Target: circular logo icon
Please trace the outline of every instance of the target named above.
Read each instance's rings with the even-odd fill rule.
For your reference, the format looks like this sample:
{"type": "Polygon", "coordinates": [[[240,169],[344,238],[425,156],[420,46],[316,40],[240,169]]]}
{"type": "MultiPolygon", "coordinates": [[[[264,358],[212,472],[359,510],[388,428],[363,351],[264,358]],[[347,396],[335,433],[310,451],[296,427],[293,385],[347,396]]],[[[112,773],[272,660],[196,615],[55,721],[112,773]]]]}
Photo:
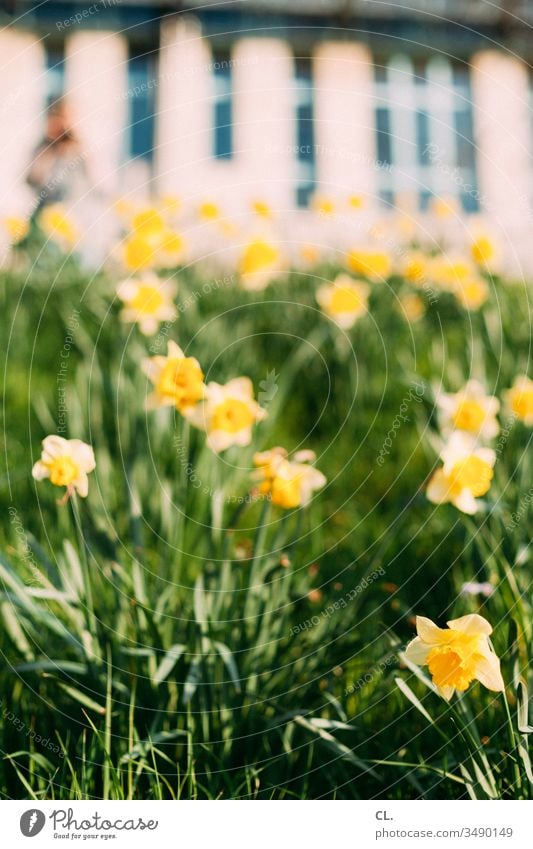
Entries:
{"type": "Polygon", "coordinates": [[[30,809],[22,814],[20,821],[20,829],[23,835],[27,837],[33,837],[40,833],[44,826],[46,821],[45,815],[42,811],[35,809],[30,809]]]}

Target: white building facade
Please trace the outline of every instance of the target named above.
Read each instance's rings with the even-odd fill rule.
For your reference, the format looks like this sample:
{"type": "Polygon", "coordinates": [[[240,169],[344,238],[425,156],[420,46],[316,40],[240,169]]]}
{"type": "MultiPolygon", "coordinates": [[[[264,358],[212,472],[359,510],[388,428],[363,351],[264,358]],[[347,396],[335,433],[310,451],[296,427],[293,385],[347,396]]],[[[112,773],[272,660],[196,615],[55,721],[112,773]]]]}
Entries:
{"type": "Polygon", "coordinates": [[[410,9],[364,0],[357,2],[224,2],[208,7],[191,1],[183,14],[178,4],[97,0],[80,9],[80,3],[53,2],[40,5],[12,0],[2,5],[0,53],[4,85],[4,141],[1,161],[0,211],[11,212],[16,199],[24,195],[24,176],[34,148],[42,134],[47,104],[61,95],[68,97],[93,181],[109,196],[134,190],[175,193],[186,199],[224,198],[229,205],[257,196],[281,210],[304,210],[315,196],[363,195],[389,207],[406,204],[424,211],[432,197],[454,198],[466,212],[485,212],[509,233],[524,233],[531,223],[531,89],[527,50],[527,3],[506,31],[504,13],[496,4],[417,0],[410,9]]]}

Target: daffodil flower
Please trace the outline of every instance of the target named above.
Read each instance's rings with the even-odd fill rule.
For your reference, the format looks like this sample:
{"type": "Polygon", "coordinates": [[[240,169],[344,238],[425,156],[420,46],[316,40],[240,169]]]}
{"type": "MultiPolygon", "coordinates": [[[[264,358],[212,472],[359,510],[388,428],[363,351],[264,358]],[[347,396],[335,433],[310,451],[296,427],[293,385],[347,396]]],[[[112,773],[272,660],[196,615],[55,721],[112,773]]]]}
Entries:
{"type": "Polygon", "coordinates": [[[197,360],[193,357],[187,357],[175,342],[169,341],[166,356],[159,355],[143,360],[142,369],[154,386],[154,391],[146,398],[146,409],[153,409],[165,406],[174,406],[184,415],[204,397],[206,388],[203,379],[203,373],[197,360]]]}
{"type": "Polygon", "coordinates": [[[315,196],[312,201],[312,206],[315,211],[320,215],[325,216],[332,216],[335,211],[335,203],[331,198],[323,196],[315,196]]]}
{"type": "Polygon", "coordinates": [[[132,278],[124,281],[117,287],[117,294],[125,305],[120,314],[122,322],[137,323],[143,335],[151,335],[157,332],[161,322],[175,320],[177,313],[173,301],[176,291],[176,285],[171,280],[162,280],[154,274],[148,272],[136,279],[132,278]]]}
{"type": "Polygon", "coordinates": [[[436,403],[439,410],[439,419],[443,432],[448,433],[455,429],[467,432],[481,439],[491,439],[498,435],[500,428],[496,417],[499,411],[500,403],[496,397],[487,394],[485,388],[479,381],[469,380],[463,389],[456,393],[449,393],[439,392],[436,397],[436,403]]]}
{"type": "Polygon", "coordinates": [[[224,385],[212,382],[207,385],[203,402],[188,412],[187,419],[195,426],[207,432],[207,445],[217,453],[226,449],[233,445],[245,446],[251,443],[253,425],[267,417],[267,412],[254,400],[252,383],[246,376],[233,379],[224,385]]]}
{"type": "Polygon", "coordinates": [[[434,504],[451,503],[462,512],[472,515],[476,513],[479,505],[476,499],[486,494],[490,487],[496,455],[492,449],[479,447],[473,438],[464,433],[458,431],[453,433],[440,455],[443,461],[443,466],[434,472],[426,491],[427,498],[434,504]]]}
{"type": "Polygon", "coordinates": [[[425,313],[425,306],[424,302],[420,296],[413,292],[411,292],[400,296],[400,310],[404,317],[410,322],[418,321],[425,313]]]}
{"type": "Polygon", "coordinates": [[[326,482],[325,476],[311,465],[315,458],[314,452],[308,450],[296,452],[290,460],[286,451],[280,446],[267,451],[255,453],[253,460],[257,468],[254,478],[259,482],[258,488],[260,494],[269,498],[274,505],[287,509],[292,509],[302,506],[306,506],[310,501],[314,492],[324,486],[326,482]]]}
{"type": "Polygon", "coordinates": [[[458,283],[454,289],[453,292],[458,302],[466,309],[470,311],[476,311],[487,301],[489,294],[489,289],[487,283],[483,278],[476,276],[472,276],[458,283]]]}
{"type": "Polygon", "coordinates": [[[316,291],[316,299],[323,311],[337,323],[342,329],[349,329],[363,315],[368,311],[368,300],[370,293],[370,289],[368,285],[362,282],[354,281],[347,274],[341,274],[330,284],[324,284],[316,291]]]}
{"type": "Polygon", "coordinates": [[[240,257],[238,266],[243,288],[250,291],[258,291],[264,289],[272,279],[278,275],[282,268],[281,252],[276,245],[262,238],[255,238],[244,249],[240,257]]]}
{"type": "Polygon", "coordinates": [[[44,208],[40,214],[38,220],[40,228],[64,250],[72,249],[76,241],[78,235],[76,227],[70,219],[65,208],[60,204],[53,204],[44,208]]]}
{"type": "Polygon", "coordinates": [[[410,251],[402,260],[398,269],[399,273],[413,286],[422,286],[428,278],[431,264],[431,259],[421,251],[410,251]]]}
{"type": "Polygon", "coordinates": [[[529,427],[533,426],[533,381],[525,375],[517,377],[511,389],[507,390],[504,395],[506,403],[512,414],[529,427]]]}
{"type": "Polygon", "coordinates": [[[198,214],[201,219],[206,221],[210,221],[217,220],[221,215],[221,211],[217,204],[211,201],[207,200],[207,201],[202,202],[198,208],[198,214]]]}
{"type": "Polygon", "coordinates": [[[78,439],[66,439],[57,435],[49,435],[43,440],[41,459],[34,464],[32,471],[33,478],[37,480],[49,479],[56,486],[66,487],[66,493],[67,497],[76,492],[82,497],[86,497],[88,493],[88,474],[94,470],[96,464],[92,447],[78,439]]]}
{"type": "Polygon", "coordinates": [[[441,629],[426,617],[416,616],[416,627],[418,636],[411,641],[405,651],[406,658],[414,664],[428,667],[434,684],[442,697],[449,702],[455,691],[464,692],[475,679],[492,691],[502,692],[504,688],[499,659],[492,649],[488,639],[492,632],[492,627],[486,619],[477,614],[470,614],[447,622],[448,629],[441,629]]]}
{"type": "Polygon", "coordinates": [[[25,238],[29,231],[29,223],[27,219],[19,216],[6,216],[3,220],[4,227],[12,243],[17,244],[25,238]]]}
{"type": "Polygon", "coordinates": [[[382,282],[390,276],[392,268],[392,261],[390,255],[384,251],[361,249],[353,249],[347,253],[346,262],[350,271],[375,282],[382,282]]]}
{"type": "Polygon", "coordinates": [[[470,260],[461,255],[452,255],[448,254],[437,256],[431,259],[428,270],[431,282],[437,284],[442,290],[451,292],[455,294],[470,281],[474,280],[478,277],[476,268],[470,260]]]}
{"type": "Polygon", "coordinates": [[[480,233],[474,239],[470,246],[470,253],[475,263],[485,268],[493,268],[499,257],[499,249],[495,241],[486,234],[480,233]]]}

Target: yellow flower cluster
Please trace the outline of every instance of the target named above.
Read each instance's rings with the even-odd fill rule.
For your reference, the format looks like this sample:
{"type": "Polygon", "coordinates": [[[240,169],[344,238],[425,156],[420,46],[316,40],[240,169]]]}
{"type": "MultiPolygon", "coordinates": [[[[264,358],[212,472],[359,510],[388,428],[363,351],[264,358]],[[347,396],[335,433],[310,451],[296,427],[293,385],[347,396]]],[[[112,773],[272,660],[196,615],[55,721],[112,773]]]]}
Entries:
{"type": "Polygon", "coordinates": [[[156,205],[130,210],[121,206],[122,215],[126,218],[127,232],[121,244],[120,253],[123,266],[129,271],[135,273],[149,269],[157,269],[174,267],[183,262],[186,254],[186,246],[184,238],[173,226],[175,216],[180,207],[177,199],[165,198],[156,205]]]}
{"type": "Polygon", "coordinates": [[[257,471],[254,476],[258,482],[258,490],[261,495],[269,497],[272,503],[285,509],[289,509],[307,505],[311,499],[313,492],[323,487],[326,482],[325,476],[310,464],[315,460],[315,453],[308,450],[296,452],[290,460],[285,449],[277,447],[266,451],[256,453],[253,458],[257,471]]]}
{"type": "MultiPolygon", "coordinates": [[[[435,471],[430,480],[426,492],[428,499],[435,504],[450,503],[466,514],[474,514],[480,508],[477,499],[487,494],[492,481],[496,455],[493,449],[482,445],[483,441],[489,441],[499,435],[500,429],[497,417],[501,402],[495,397],[487,394],[483,384],[471,379],[458,393],[437,392],[436,404],[442,434],[448,438],[440,454],[442,466],[435,471]]],[[[533,425],[533,382],[525,376],[517,378],[512,388],[503,393],[511,417],[520,419],[527,426],[533,425]]]]}
{"type": "MultiPolygon", "coordinates": [[[[194,426],[207,433],[206,443],[216,454],[233,446],[245,447],[251,443],[253,427],[266,418],[267,413],[255,400],[251,381],[245,377],[234,378],[224,385],[214,382],[204,383],[202,370],[197,360],[187,356],[174,342],[169,341],[167,356],[154,356],[143,361],[143,370],[155,388],[147,400],[147,408],[152,409],[164,406],[173,406],[194,426]]],[[[258,468],[256,479],[260,480],[258,491],[260,495],[269,497],[273,504],[288,509],[308,504],[313,491],[324,485],[325,477],[310,465],[315,455],[308,451],[297,453],[290,461],[284,449],[276,448],[269,451],[254,454],[254,463],[258,468]]]]}

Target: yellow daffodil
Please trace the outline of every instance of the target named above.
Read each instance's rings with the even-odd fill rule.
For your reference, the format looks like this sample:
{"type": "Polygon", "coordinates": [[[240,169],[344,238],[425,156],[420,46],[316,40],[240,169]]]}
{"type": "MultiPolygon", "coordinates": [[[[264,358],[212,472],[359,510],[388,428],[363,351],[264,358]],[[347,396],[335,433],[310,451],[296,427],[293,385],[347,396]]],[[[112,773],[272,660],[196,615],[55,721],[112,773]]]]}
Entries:
{"type": "Polygon", "coordinates": [[[281,253],[276,245],[261,238],[252,240],[244,249],[239,260],[239,270],[243,288],[253,291],[264,289],[272,279],[278,275],[282,268],[281,253]]]}
{"type": "Polygon", "coordinates": [[[400,296],[400,309],[405,318],[410,322],[416,322],[425,314],[426,308],[423,299],[415,293],[408,293],[400,296]]]}
{"type": "Polygon", "coordinates": [[[475,263],[483,267],[492,267],[498,256],[499,251],[495,241],[485,234],[479,234],[473,241],[470,246],[470,254],[475,263]]]}
{"type": "Polygon", "coordinates": [[[364,197],[361,195],[350,195],[348,198],[348,206],[353,210],[359,210],[363,207],[364,203],[364,197]]]}
{"type": "Polygon", "coordinates": [[[442,219],[449,218],[457,214],[459,210],[459,206],[457,202],[454,198],[445,198],[435,197],[430,200],[429,211],[437,217],[442,219]]]}
{"type": "Polygon", "coordinates": [[[25,238],[29,231],[29,223],[27,219],[19,216],[6,216],[3,220],[3,224],[6,231],[12,244],[17,244],[25,238]]]}
{"type": "Polygon", "coordinates": [[[453,433],[440,455],[443,462],[443,467],[435,471],[429,482],[426,492],[428,500],[435,504],[450,503],[462,512],[472,515],[478,511],[478,503],[476,499],[486,494],[490,488],[496,456],[492,449],[479,447],[473,438],[462,432],[457,431],[453,433]]]}
{"type": "Polygon", "coordinates": [[[167,218],[174,219],[177,214],[181,211],[182,205],[182,201],[177,195],[171,194],[166,194],[160,198],[158,205],[162,212],[167,218]]]}
{"type": "Polygon", "coordinates": [[[346,273],[337,276],[333,283],[320,286],[316,293],[316,299],[323,310],[330,317],[343,329],[348,329],[363,315],[368,311],[368,300],[370,293],[369,285],[358,281],[353,281],[346,273]]]}
{"type": "Polygon", "coordinates": [[[348,252],[346,260],[348,267],[352,272],[376,282],[383,281],[390,276],[392,265],[391,257],[387,252],[383,251],[360,249],[354,249],[348,252]]]}
{"type": "Polygon", "coordinates": [[[161,268],[171,268],[183,262],[186,248],[184,239],[180,234],[170,229],[165,228],[160,235],[157,252],[157,266],[161,268]]]}
{"type": "Polygon", "coordinates": [[[470,311],[474,311],[480,308],[487,300],[489,293],[488,285],[483,278],[473,276],[456,285],[454,292],[455,296],[461,305],[466,309],[470,311]]]}
{"type": "Polygon", "coordinates": [[[293,509],[301,506],[305,506],[309,503],[314,492],[323,487],[326,482],[325,476],[310,464],[316,459],[312,451],[298,451],[290,460],[284,448],[277,447],[267,451],[255,453],[253,460],[258,469],[253,477],[259,481],[258,488],[260,494],[268,498],[277,506],[287,509],[293,509]]]}
{"type": "Polygon", "coordinates": [[[175,320],[177,313],[173,301],[176,291],[176,285],[171,280],[162,280],[154,274],[149,272],[138,278],[132,278],[124,281],[117,287],[117,294],[124,303],[124,307],[120,314],[121,319],[128,323],[137,323],[143,335],[151,335],[157,332],[161,322],[175,320]]]}
{"type": "Polygon", "coordinates": [[[149,237],[160,234],[165,227],[165,222],[163,217],[156,207],[147,207],[137,212],[132,219],[132,228],[135,233],[142,236],[149,237]]]}
{"type": "Polygon", "coordinates": [[[400,263],[398,271],[408,282],[414,286],[421,287],[427,279],[430,266],[430,259],[421,251],[411,251],[404,257],[400,263]]]}
{"type": "Polygon", "coordinates": [[[78,235],[75,226],[69,218],[65,208],[59,204],[46,206],[39,215],[39,225],[45,234],[55,241],[63,250],[71,249],[74,245],[78,235]]]}
{"type": "Polygon", "coordinates": [[[529,427],[533,426],[533,381],[525,375],[522,375],[517,378],[511,388],[505,392],[504,397],[507,405],[511,411],[511,413],[523,422],[529,427]]]}
{"type": "Polygon", "coordinates": [[[186,414],[204,397],[206,388],[203,379],[203,373],[197,360],[192,357],[187,357],[174,341],[168,341],[167,356],[160,355],[145,359],[142,364],[142,369],[154,386],[154,390],[146,399],[146,409],[153,409],[164,406],[175,406],[182,414],[186,414]]]}
{"type": "Polygon", "coordinates": [[[221,215],[221,211],[217,204],[211,201],[204,201],[199,205],[198,210],[198,214],[201,219],[205,221],[210,221],[217,220],[221,215]]]}
{"type": "Polygon", "coordinates": [[[312,199],[312,208],[319,214],[325,216],[330,216],[334,214],[335,210],[335,205],[332,199],[324,196],[318,196],[312,199]]]}
{"type": "Polygon", "coordinates": [[[439,418],[442,430],[446,433],[455,430],[464,431],[481,439],[491,439],[498,435],[500,428],[496,417],[499,411],[500,403],[496,397],[487,395],[485,388],[479,381],[471,380],[458,393],[438,393],[436,397],[436,403],[439,410],[439,418]]]}
{"type": "Polygon", "coordinates": [[[254,200],[251,204],[251,208],[253,213],[259,217],[268,220],[272,220],[273,216],[272,210],[269,204],[261,200],[254,200]]]}
{"type": "Polygon", "coordinates": [[[449,702],[455,691],[464,692],[475,679],[493,692],[503,692],[505,686],[501,675],[499,658],[494,652],[489,641],[492,630],[490,623],[479,614],[469,614],[447,622],[448,629],[441,629],[426,617],[416,616],[417,636],[408,645],[405,652],[406,659],[417,665],[427,666],[433,682],[441,696],[449,702]]]}
{"type": "Polygon", "coordinates": [[[207,384],[204,401],[195,408],[191,409],[187,415],[188,420],[195,426],[207,432],[207,444],[213,451],[218,452],[225,450],[232,445],[245,446],[251,443],[253,425],[265,418],[267,414],[254,399],[252,382],[247,377],[238,377],[223,385],[213,382],[207,384]]]}
{"type": "Polygon", "coordinates": [[[432,282],[436,283],[440,288],[446,291],[455,292],[464,284],[477,277],[476,268],[469,259],[461,256],[451,256],[442,254],[436,257],[432,258],[430,265],[429,272],[432,282]]]}
{"type": "Polygon", "coordinates": [[[185,244],[182,236],[166,226],[156,227],[153,219],[148,218],[148,213],[143,213],[147,216],[144,224],[127,237],[123,244],[123,263],[127,269],[133,272],[137,272],[153,268],[167,268],[176,266],[182,261],[185,253],[185,244]]]}
{"type": "Polygon", "coordinates": [[[41,459],[34,464],[32,471],[33,478],[37,480],[49,479],[55,486],[66,487],[67,497],[76,492],[82,497],[86,497],[88,493],[88,474],[94,470],[96,464],[92,447],[78,439],[66,439],[57,435],[50,435],[43,440],[41,459]]]}
{"type": "Polygon", "coordinates": [[[310,266],[317,264],[320,260],[320,251],[318,247],[312,244],[305,244],[300,247],[299,252],[299,258],[305,265],[310,266]]]}
{"type": "Polygon", "coordinates": [[[138,272],[155,266],[157,257],[157,251],[159,240],[140,234],[133,233],[123,243],[123,264],[129,271],[138,272]]]}
{"type": "Polygon", "coordinates": [[[131,201],[126,198],[118,198],[113,205],[113,210],[121,219],[126,220],[131,220],[136,210],[135,204],[131,201]]]}

